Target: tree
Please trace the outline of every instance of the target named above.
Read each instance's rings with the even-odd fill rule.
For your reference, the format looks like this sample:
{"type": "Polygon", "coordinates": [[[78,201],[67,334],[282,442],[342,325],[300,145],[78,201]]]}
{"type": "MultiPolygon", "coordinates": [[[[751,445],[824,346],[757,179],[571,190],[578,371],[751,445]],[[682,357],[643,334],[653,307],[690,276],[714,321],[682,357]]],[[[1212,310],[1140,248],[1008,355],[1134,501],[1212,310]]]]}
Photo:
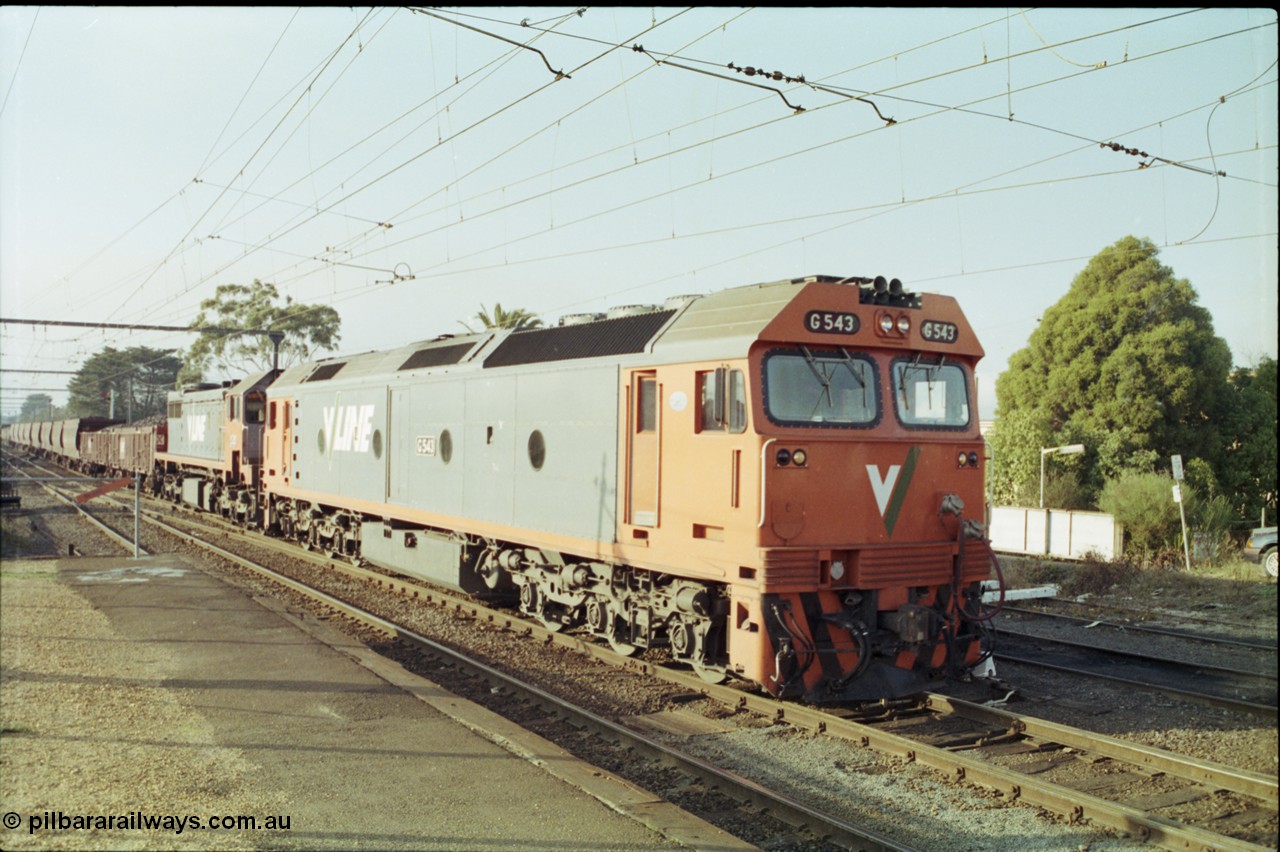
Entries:
{"type": "Polygon", "coordinates": [[[1219,475],[1222,492],[1229,496],[1242,519],[1259,519],[1264,506],[1268,509],[1270,518],[1274,518],[1277,504],[1277,360],[1264,357],[1255,368],[1234,370],[1229,381],[1231,404],[1225,431],[1229,437],[1219,475]]]}
{"type": "Polygon", "coordinates": [[[52,419],[52,413],[54,409],[52,397],[47,394],[39,393],[33,393],[28,395],[22,406],[21,410],[18,416],[18,422],[34,422],[52,419]]]}
{"type": "MultiPolygon", "coordinates": [[[[329,306],[297,304],[289,296],[280,304],[280,295],[275,285],[255,279],[250,285],[232,284],[218,285],[214,297],[201,302],[201,311],[192,324],[192,329],[209,328],[280,331],[285,335],[278,350],[280,368],[309,358],[318,350],[333,351],[338,344],[341,320],[336,310],[329,306]]],[[[205,330],[186,352],[186,364],[178,382],[197,381],[211,365],[233,375],[264,371],[272,368],[275,351],[272,341],[264,334],[227,334],[205,330]]]]}
{"type": "Polygon", "coordinates": [[[1098,494],[1103,482],[1127,471],[1152,471],[1158,462],[1174,454],[1207,459],[1216,469],[1225,443],[1217,426],[1229,403],[1226,380],[1231,364],[1230,349],[1214,332],[1209,312],[1197,304],[1195,289],[1157,261],[1158,249],[1148,240],[1128,236],[1100,252],[1079,272],[1065,296],[1047,311],[1026,346],[1011,357],[1008,368],[997,380],[997,434],[1005,422],[1038,424],[1040,443],[1006,448],[1005,469],[1017,471],[1043,447],[1084,442],[1089,452],[1081,458],[1080,482],[1092,494],[1098,494]]]}
{"type": "MultiPolygon", "coordinates": [[[[491,314],[483,304],[474,318],[480,322],[480,330],[499,329],[518,329],[537,328],[542,326],[542,321],[534,314],[524,309],[504,310],[500,303],[495,303],[491,314]]],[[[462,325],[470,332],[476,332],[464,321],[462,325]]]]}
{"type": "Polygon", "coordinates": [[[114,397],[114,416],[119,419],[140,419],[164,412],[168,388],[173,387],[183,364],[174,350],[159,350],[146,347],[133,347],[123,351],[108,347],[88,359],[68,384],[69,397],[68,410],[73,417],[107,416],[113,413],[112,402],[114,397]]]}

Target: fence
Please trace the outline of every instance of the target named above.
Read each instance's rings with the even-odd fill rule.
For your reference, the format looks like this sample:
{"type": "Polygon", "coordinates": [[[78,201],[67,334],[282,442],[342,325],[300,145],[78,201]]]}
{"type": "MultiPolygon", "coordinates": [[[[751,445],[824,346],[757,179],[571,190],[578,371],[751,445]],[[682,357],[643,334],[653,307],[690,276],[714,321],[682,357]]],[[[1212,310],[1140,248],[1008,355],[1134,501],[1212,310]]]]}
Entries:
{"type": "Polygon", "coordinates": [[[1091,553],[1106,559],[1114,559],[1121,555],[1123,547],[1123,527],[1110,515],[1094,512],[1006,507],[991,507],[991,518],[988,532],[995,551],[1080,559],[1091,553]]]}

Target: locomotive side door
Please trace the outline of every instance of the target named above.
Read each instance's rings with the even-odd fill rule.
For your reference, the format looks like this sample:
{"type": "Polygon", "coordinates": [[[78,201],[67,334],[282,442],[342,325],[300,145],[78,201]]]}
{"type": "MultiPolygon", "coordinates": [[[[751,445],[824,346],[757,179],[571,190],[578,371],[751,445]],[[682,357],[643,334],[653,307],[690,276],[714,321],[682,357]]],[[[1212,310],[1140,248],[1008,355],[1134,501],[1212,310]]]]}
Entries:
{"type": "Polygon", "coordinates": [[[661,422],[660,388],[654,371],[639,371],[632,373],[629,397],[628,428],[628,522],[635,526],[657,527],[659,522],[660,466],[660,430],[661,422]]]}

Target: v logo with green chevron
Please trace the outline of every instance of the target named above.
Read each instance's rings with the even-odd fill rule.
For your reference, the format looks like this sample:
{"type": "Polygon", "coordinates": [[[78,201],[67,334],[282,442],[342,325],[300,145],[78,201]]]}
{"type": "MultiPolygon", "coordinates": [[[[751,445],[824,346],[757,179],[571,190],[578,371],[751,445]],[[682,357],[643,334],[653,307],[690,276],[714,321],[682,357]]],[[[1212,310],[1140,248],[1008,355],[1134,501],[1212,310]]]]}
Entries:
{"type": "Polygon", "coordinates": [[[890,465],[887,473],[882,475],[878,465],[868,464],[866,468],[872,489],[887,532],[892,535],[916,466],[920,450],[919,446],[912,446],[903,465],[890,465]]]}

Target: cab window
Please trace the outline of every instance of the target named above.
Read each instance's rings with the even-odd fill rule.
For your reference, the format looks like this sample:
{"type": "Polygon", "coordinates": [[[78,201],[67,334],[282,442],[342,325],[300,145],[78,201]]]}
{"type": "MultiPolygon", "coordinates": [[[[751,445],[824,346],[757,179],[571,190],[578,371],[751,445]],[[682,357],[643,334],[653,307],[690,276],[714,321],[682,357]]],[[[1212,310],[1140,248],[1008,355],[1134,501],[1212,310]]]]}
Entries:
{"type": "Polygon", "coordinates": [[[775,350],[766,354],[763,365],[765,410],[771,421],[778,425],[854,427],[869,427],[878,422],[880,415],[878,384],[875,366],[868,356],[842,348],[838,350],[812,350],[802,346],[800,350],[775,350]]]}
{"type": "Polygon", "coordinates": [[[957,429],[967,427],[970,422],[970,410],[968,372],[964,366],[957,363],[948,363],[944,358],[928,359],[915,357],[895,359],[891,368],[894,405],[899,421],[907,427],[957,429]]]}
{"type": "Polygon", "coordinates": [[[253,392],[245,395],[244,415],[245,414],[244,420],[246,424],[263,424],[266,402],[264,395],[257,392],[253,392]]]}
{"type": "Polygon", "coordinates": [[[698,372],[699,413],[698,432],[724,432],[739,434],[745,432],[747,423],[746,381],[743,371],[721,367],[713,371],[698,372]]]}

